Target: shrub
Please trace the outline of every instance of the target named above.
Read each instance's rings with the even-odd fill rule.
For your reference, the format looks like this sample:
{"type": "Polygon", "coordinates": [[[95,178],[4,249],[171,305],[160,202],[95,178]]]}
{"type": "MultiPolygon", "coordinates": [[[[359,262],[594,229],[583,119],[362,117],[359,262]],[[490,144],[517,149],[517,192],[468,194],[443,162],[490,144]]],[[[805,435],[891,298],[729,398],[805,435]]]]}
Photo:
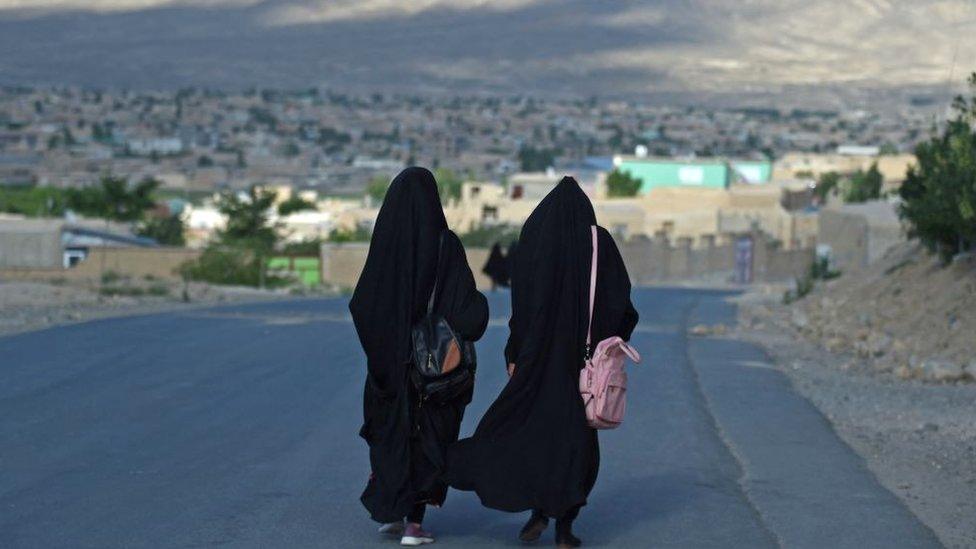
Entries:
{"type": "Polygon", "coordinates": [[[232,246],[212,245],[204,250],[200,257],[193,261],[187,262],[181,267],[180,272],[185,279],[216,284],[253,286],[260,286],[263,268],[260,262],[255,259],[255,255],[245,248],[232,246]]]}
{"type": "Polygon", "coordinates": [[[861,170],[856,171],[851,177],[846,186],[846,191],[844,196],[845,202],[852,203],[858,203],[870,200],[875,200],[881,198],[881,191],[883,184],[883,177],[879,170],[876,161],[866,172],[861,170]]]}
{"type": "Polygon", "coordinates": [[[954,254],[971,249],[976,245],[976,128],[976,72],[968,79],[975,96],[967,100],[958,96],[953,104],[957,116],[947,123],[941,134],[935,135],[916,147],[917,164],[909,168],[905,181],[898,191],[902,201],[899,207],[899,215],[908,225],[910,237],[917,238],[931,251],[939,254],[943,261],[948,261],[954,254]]]}
{"type": "Polygon", "coordinates": [[[642,184],[641,180],[632,176],[628,173],[615,169],[608,174],[606,181],[607,189],[607,195],[610,197],[631,197],[637,194],[642,184]]]}

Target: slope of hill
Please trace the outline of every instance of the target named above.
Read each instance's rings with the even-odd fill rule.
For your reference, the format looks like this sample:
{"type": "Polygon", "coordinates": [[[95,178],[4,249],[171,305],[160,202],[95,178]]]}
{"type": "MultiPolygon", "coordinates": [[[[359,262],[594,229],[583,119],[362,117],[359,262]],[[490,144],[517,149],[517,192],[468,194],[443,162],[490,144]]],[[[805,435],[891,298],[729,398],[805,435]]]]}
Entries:
{"type": "Polygon", "coordinates": [[[793,324],[800,332],[832,351],[852,352],[869,361],[875,371],[892,372],[900,377],[946,382],[976,380],[976,258],[962,258],[945,267],[916,244],[905,243],[894,247],[877,263],[864,271],[850,274],[822,285],[796,304],[793,313],[793,324]]]}
{"type": "Polygon", "coordinates": [[[43,83],[135,87],[172,87],[194,85],[217,87],[266,86],[297,87],[317,84],[410,91],[474,91],[617,95],[766,93],[771,95],[849,88],[943,87],[948,78],[961,80],[976,52],[976,5],[966,0],[817,2],[758,0],[738,2],[648,0],[619,2],[516,0],[489,2],[483,0],[398,2],[391,0],[316,2],[309,0],[209,0],[202,2],[167,0],[0,0],[0,84],[43,83]]]}

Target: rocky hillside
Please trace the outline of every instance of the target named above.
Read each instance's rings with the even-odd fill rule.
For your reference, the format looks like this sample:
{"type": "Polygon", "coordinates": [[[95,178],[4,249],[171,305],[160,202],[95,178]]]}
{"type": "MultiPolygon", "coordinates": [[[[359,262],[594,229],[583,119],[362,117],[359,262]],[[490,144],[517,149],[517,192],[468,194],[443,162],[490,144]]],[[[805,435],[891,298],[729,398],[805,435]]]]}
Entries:
{"type": "Polygon", "coordinates": [[[939,382],[976,381],[976,257],[960,258],[946,267],[915,244],[903,244],[893,248],[878,262],[863,273],[850,274],[817,286],[815,290],[794,305],[791,314],[791,323],[796,330],[833,352],[849,352],[867,360],[876,371],[892,373],[901,378],[915,378],[939,382]]]}
{"type": "MultiPolygon", "coordinates": [[[[686,92],[741,94],[777,94],[813,104],[818,89],[840,93],[859,87],[929,86],[944,93],[949,75],[960,81],[976,56],[976,6],[971,0],[871,0],[806,2],[801,0],[683,1],[648,0],[616,2],[525,0],[423,0],[409,3],[390,0],[205,0],[0,0],[0,83],[42,83],[171,88],[189,85],[216,87],[262,86],[296,87],[320,84],[342,87],[382,87],[397,91],[421,90],[574,94],[669,94],[672,99],[687,97],[686,92]]],[[[882,97],[873,92],[870,98],[873,109],[882,97]]]]}

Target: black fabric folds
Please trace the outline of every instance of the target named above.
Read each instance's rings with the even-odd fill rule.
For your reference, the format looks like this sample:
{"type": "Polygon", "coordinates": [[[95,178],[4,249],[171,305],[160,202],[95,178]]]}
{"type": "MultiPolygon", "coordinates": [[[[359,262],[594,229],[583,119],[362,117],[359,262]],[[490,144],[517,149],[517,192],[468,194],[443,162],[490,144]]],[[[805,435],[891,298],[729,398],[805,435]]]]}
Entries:
{"type": "Polygon", "coordinates": [[[364,422],[359,434],[368,442],[372,474],[360,499],[375,521],[392,522],[402,519],[418,501],[442,503],[447,488],[441,479],[447,445],[456,440],[464,409],[470,399],[470,394],[463,395],[455,402],[441,406],[421,405],[409,380],[411,326],[423,317],[437,275],[439,282],[433,309],[443,315],[461,337],[473,341],[480,338],[487,325],[487,301],[477,290],[462,246],[456,235],[448,230],[433,175],[425,168],[406,168],[391,183],[377,217],[366,262],[349,305],[352,318],[367,359],[367,375],[363,400],[364,422]],[[443,249],[438,255],[438,244],[442,231],[444,235],[443,249]]]}
{"type": "MultiPolygon", "coordinates": [[[[600,460],[597,433],[587,426],[578,386],[578,376],[583,363],[587,321],[589,277],[592,248],[590,226],[596,223],[593,207],[574,179],[566,177],[544,198],[523,226],[514,259],[510,337],[505,350],[506,362],[515,362],[515,373],[480,422],[473,436],[451,446],[448,478],[455,488],[476,491],[484,505],[506,511],[540,510],[549,517],[560,517],[584,503],[595,482],[600,460]]],[[[630,301],[630,282],[619,251],[608,232],[599,227],[598,281],[593,326],[594,343],[615,334],[628,340],[639,316],[630,301]]]]}

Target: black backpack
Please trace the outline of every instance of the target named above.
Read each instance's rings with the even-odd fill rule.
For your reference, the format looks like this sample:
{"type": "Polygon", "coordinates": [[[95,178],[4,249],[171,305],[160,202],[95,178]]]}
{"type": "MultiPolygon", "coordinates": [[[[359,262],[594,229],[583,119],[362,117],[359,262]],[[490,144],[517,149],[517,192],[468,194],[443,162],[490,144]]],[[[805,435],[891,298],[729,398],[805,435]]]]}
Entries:
{"type": "MultiPolygon", "coordinates": [[[[473,387],[477,364],[474,344],[459,337],[443,316],[433,312],[433,306],[439,283],[435,273],[435,282],[428,301],[426,316],[412,327],[413,367],[411,371],[411,378],[422,400],[440,404],[449,402],[473,387]]],[[[438,268],[444,237],[442,232],[439,242],[438,255],[438,268]]]]}

